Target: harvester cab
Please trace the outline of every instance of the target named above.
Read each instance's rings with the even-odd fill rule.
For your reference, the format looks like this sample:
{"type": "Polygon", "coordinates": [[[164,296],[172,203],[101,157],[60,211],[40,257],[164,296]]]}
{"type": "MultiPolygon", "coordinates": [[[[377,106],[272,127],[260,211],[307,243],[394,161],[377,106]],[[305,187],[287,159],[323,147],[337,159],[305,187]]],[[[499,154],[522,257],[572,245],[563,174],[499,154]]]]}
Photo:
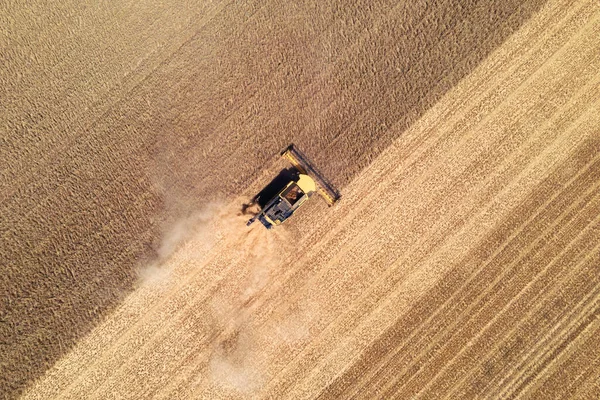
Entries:
{"type": "Polygon", "coordinates": [[[281,155],[289,160],[296,172],[290,175],[289,180],[282,189],[278,191],[276,195],[266,202],[258,214],[251,218],[246,225],[251,225],[257,219],[268,229],[283,223],[315,193],[318,193],[325,199],[329,206],[333,205],[340,197],[339,193],[312,165],[308,160],[294,145],[290,145],[280,153],[281,155]]]}

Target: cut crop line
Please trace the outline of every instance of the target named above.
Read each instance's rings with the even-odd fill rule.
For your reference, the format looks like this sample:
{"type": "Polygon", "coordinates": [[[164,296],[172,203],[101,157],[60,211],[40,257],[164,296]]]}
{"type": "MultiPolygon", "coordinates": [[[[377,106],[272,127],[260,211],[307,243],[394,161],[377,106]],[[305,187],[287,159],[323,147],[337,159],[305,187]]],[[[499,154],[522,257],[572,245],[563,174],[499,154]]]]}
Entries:
{"type": "MultiPolygon", "coordinates": [[[[526,353],[522,355],[518,366],[513,368],[513,372],[502,380],[504,383],[507,379],[518,380],[510,385],[503,385],[499,382],[498,386],[505,391],[509,390],[519,382],[524,386],[523,380],[528,381],[532,380],[531,375],[517,375],[520,366],[522,371],[531,371],[533,367],[537,364],[536,376],[543,370],[547,369],[549,366],[559,362],[553,357],[547,358],[540,367],[538,359],[532,359],[528,360],[535,352],[543,351],[542,355],[538,358],[542,358],[550,352],[556,353],[556,349],[550,346],[553,341],[559,344],[564,338],[564,333],[568,331],[575,324],[579,324],[582,319],[586,319],[590,316],[580,316],[581,312],[574,311],[567,315],[566,321],[559,316],[555,318],[555,326],[526,353]],[[529,362],[529,367],[525,369],[524,365],[529,362]],[[574,322],[572,317],[579,317],[574,322]],[[558,330],[563,326],[562,332],[558,330]],[[545,345],[546,350],[542,350],[545,345]]],[[[562,293],[561,286],[580,277],[581,274],[573,273],[566,275],[562,281],[553,283],[556,288],[553,292],[545,296],[548,301],[552,300],[554,295],[562,293]]],[[[587,297],[592,296],[591,300],[587,303],[592,303],[596,299],[599,292],[597,284],[594,291],[588,293],[587,297]]],[[[579,273],[583,271],[590,266],[589,260],[593,254],[589,253],[583,260],[589,262],[580,268],[579,273]]],[[[583,307],[584,298],[575,307],[583,307]]],[[[584,313],[587,313],[592,306],[585,308],[584,313]]],[[[572,346],[572,342],[569,342],[565,348],[572,346]]],[[[492,383],[489,382],[486,388],[492,383]]],[[[539,308],[543,308],[542,304],[539,308]]]]}
{"type": "MultiPolygon", "coordinates": [[[[494,86],[488,89],[486,87],[490,82],[492,72],[475,71],[480,77],[473,78],[474,82],[461,92],[462,86],[458,86],[446,97],[451,104],[440,110],[442,101],[434,106],[434,116],[427,119],[426,123],[422,120],[415,123],[424,131],[423,136],[428,137],[434,132],[436,126],[441,124],[448,125],[448,121],[452,121],[454,127],[462,126],[482,113],[476,110],[483,103],[488,102],[501,96],[502,100],[495,100],[495,104],[488,105],[488,108],[493,109],[497,108],[505,97],[495,94],[497,90],[501,89],[506,93],[506,88],[510,87],[511,93],[519,88],[520,83],[515,86],[510,84],[510,79],[514,80],[518,70],[525,69],[526,64],[533,60],[545,60],[521,79],[524,80],[542,66],[542,64],[565,45],[559,46],[544,57],[540,57],[538,53],[545,47],[545,35],[536,31],[529,40],[522,40],[521,44],[504,56],[493,56],[498,59],[488,70],[495,70],[500,69],[500,73],[493,76],[493,82],[499,82],[494,86]],[[504,68],[509,59],[512,63],[518,58],[523,60],[515,66],[504,68]],[[532,41],[541,42],[539,47],[532,46],[532,41]],[[468,112],[458,112],[467,106],[471,108],[468,112]],[[467,105],[462,99],[468,98],[467,105]]],[[[549,21],[557,15],[562,15],[558,23],[539,24],[544,27],[551,25],[556,28],[555,33],[561,33],[569,27],[573,19],[587,9],[582,6],[574,9],[564,7],[559,8],[557,12],[546,17],[549,21]],[[565,9],[572,10],[570,14],[563,15],[565,9]]],[[[392,142],[392,146],[398,147],[399,140],[392,142]]]]}
{"type": "MultiPolygon", "coordinates": [[[[459,315],[467,315],[469,320],[474,319],[476,315],[472,315],[472,312],[481,301],[484,298],[491,294],[496,286],[511,272],[510,267],[505,269],[503,273],[496,277],[493,282],[487,285],[488,289],[478,295],[476,299],[470,302],[470,306],[459,315]]],[[[522,261],[537,244],[563,220],[558,219],[552,225],[544,230],[533,243],[526,249],[520,253],[519,257],[512,261],[510,265],[515,265],[522,261]]],[[[517,234],[505,241],[505,245],[489,258],[479,270],[482,270],[492,263],[500,253],[502,251],[532,222],[533,218],[530,218],[522,225],[517,234]]],[[[451,302],[454,296],[458,296],[467,288],[471,285],[472,281],[476,279],[479,274],[475,273],[461,286],[449,300],[436,311],[433,317],[448,307],[445,306],[454,307],[450,304],[457,302],[455,301],[451,302]]],[[[460,320],[457,315],[453,323],[445,330],[453,332],[445,342],[447,344],[452,337],[460,331],[457,327],[464,327],[465,321],[460,320]]],[[[423,338],[423,339],[431,342],[424,351],[421,351],[422,354],[427,354],[441,341],[441,337],[447,334],[443,332],[438,332],[434,337],[439,337],[437,341],[430,338],[423,338]]],[[[558,216],[563,215],[575,209],[578,204],[571,206],[558,216]]],[[[548,204],[547,201],[544,206],[540,207],[534,218],[540,215],[542,211],[548,204]]],[[[412,363],[405,366],[405,370],[418,361],[416,358],[412,363]]],[[[594,193],[595,188],[588,190],[588,193],[594,193]]],[[[403,382],[407,384],[415,377],[403,382]]],[[[564,193],[567,189],[554,196],[555,199],[559,194],[564,193]]],[[[503,311],[510,303],[502,308],[503,311]]],[[[416,329],[414,335],[416,336],[418,332],[416,329]]],[[[432,322],[436,319],[431,318],[432,322]]],[[[441,374],[442,370],[437,373],[441,374]]],[[[400,354],[399,350],[396,354],[400,354]]]]}
{"type": "MultiPolygon", "coordinates": [[[[373,197],[376,197],[377,195],[377,193],[373,194],[373,197]]],[[[401,168],[401,167],[402,166],[398,167],[401,168]]]]}
{"type": "MultiPolygon", "coordinates": [[[[572,379],[570,379],[564,387],[565,389],[565,393],[569,392],[572,387],[581,387],[583,383],[590,378],[590,375],[597,371],[600,366],[600,352],[596,351],[596,354],[592,353],[595,357],[592,362],[588,363],[586,367],[578,371],[577,375],[572,379]]],[[[600,319],[596,315],[596,320],[592,323],[595,327],[596,331],[590,337],[596,341],[591,343],[593,344],[587,346],[587,349],[591,349],[591,351],[597,350],[597,338],[600,338],[600,319]]],[[[543,387],[544,382],[537,382],[537,391],[539,391],[539,386],[543,387]]],[[[571,358],[577,356],[572,354],[571,358]]]]}
{"type": "MultiPolygon", "coordinates": [[[[577,388],[575,392],[570,398],[577,399],[594,398],[598,398],[598,396],[583,396],[579,395],[584,389],[589,391],[589,387],[583,384],[587,381],[588,385],[597,388],[595,389],[600,389],[600,375],[598,372],[598,368],[600,365],[600,352],[598,352],[598,355],[592,364],[581,374],[575,379],[568,383],[568,387],[569,389],[573,387],[577,388]],[[595,382],[592,380],[596,378],[595,382]]],[[[600,317],[596,316],[596,323],[597,325],[600,317]]],[[[568,395],[568,391],[565,392],[567,393],[563,398],[567,398],[568,395]]],[[[595,333],[600,335],[600,330],[595,333]]]]}
{"type": "MultiPolygon", "coordinates": [[[[476,85],[473,85],[473,90],[479,98],[483,97],[494,91],[495,87],[488,90],[478,90],[482,89],[476,85]]],[[[533,53],[537,50],[530,41],[525,51],[529,54],[533,53]]],[[[543,41],[542,35],[536,35],[534,40],[543,41]]],[[[448,109],[445,115],[449,116],[453,114],[452,110],[448,109]]],[[[371,108],[366,108],[361,114],[361,116],[368,112],[371,108]]],[[[511,14],[511,16],[517,14],[520,8],[511,14]]],[[[441,82],[434,86],[434,88],[440,87],[441,82]]],[[[481,85],[484,86],[487,82],[482,80],[481,85]]],[[[565,8],[559,10],[561,13],[565,11],[565,8]]],[[[503,75],[507,77],[508,72],[503,75]]],[[[446,37],[448,35],[442,35],[442,37],[446,37]]],[[[524,58],[522,53],[519,55],[524,58]]],[[[471,97],[471,101],[473,102],[473,98],[471,97]]],[[[356,121],[360,121],[359,117],[356,121]]],[[[387,89],[386,93],[389,91],[387,89]]],[[[568,18],[564,18],[565,20],[568,18]]],[[[458,20],[456,23],[458,24],[458,20]]],[[[516,49],[514,52],[516,53],[516,49]]],[[[575,14],[575,12],[572,13],[575,14]]]]}
{"type": "MultiPolygon", "coordinates": [[[[557,355],[561,353],[566,349],[573,346],[576,339],[580,337],[585,331],[592,328],[591,320],[584,326],[585,321],[590,319],[590,317],[597,313],[599,300],[600,288],[596,285],[594,290],[590,292],[573,307],[565,316],[566,320],[559,317],[550,331],[527,353],[521,356],[521,362],[513,369],[513,373],[510,375],[511,383],[500,387],[504,391],[500,392],[502,397],[514,397],[520,393],[531,384],[531,379],[537,379],[542,372],[552,365],[558,363],[558,359],[557,355]],[[525,366],[527,359],[540,352],[537,358],[533,358],[529,361],[528,368],[524,371],[534,371],[526,375],[517,375],[518,369],[525,366]],[[563,342],[575,333],[578,333],[569,343],[563,342]],[[561,343],[565,343],[565,346],[560,350],[561,343]],[[513,393],[508,395],[509,390],[513,393]]],[[[556,289],[551,295],[560,293],[560,289],[556,289]]],[[[573,274],[572,280],[577,277],[573,274]]],[[[591,254],[585,258],[590,258],[591,254]]],[[[570,279],[565,279],[562,283],[570,279]]],[[[551,296],[546,296],[546,298],[551,298],[551,296]]],[[[585,266],[580,269],[585,269],[585,266]]]]}
{"type": "MultiPolygon", "coordinates": [[[[521,357],[522,359],[519,364],[520,368],[518,367],[513,368],[513,372],[509,375],[505,376],[497,385],[499,387],[504,389],[504,391],[509,390],[509,386],[504,383],[508,380],[513,380],[522,381],[528,377],[516,375],[520,372],[518,371],[530,370],[534,367],[532,366],[537,363],[537,359],[531,359],[531,356],[536,352],[544,345],[549,342],[559,340],[555,334],[559,327],[560,323],[565,324],[573,318],[568,317],[568,321],[562,320],[555,326],[553,330],[546,334],[543,339],[539,341],[525,354],[521,357]],[[529,363],[527,368],[525,368],[525,363],[529,363]]],[[[557,283],[552,283],[559,288],[563,283],[576,278],[572,278],[571,275],[575,276],[579,276],[574,273],[570,275],[567,274],[563,280],[557,283]]],[[[556,289],[554,293],[561,293],[560,289],[556,289]]],[[[568,330],[569,326],[565,325],[565,330],[568,330]]],[[[551,350],[551,349],[545,352],[544,354],[551,350]]],[[[554,359],[551,363],[555,363],[554,359]]],[[[490,385],[490,381],[486,387],[490,385]]],[[[587,258],[591,257],[588,254],[587,258]]]]}
{"type": "MultiPolygon", "coordinates": [[[[519,368],[515,367],[510,375],[504,377],[501,382],[499,382],[497,386],[506,388],[504,389],[508,391],[508,386],[501,384],[509,379],[516,379],[520,380],[522,379],[526,379],[525,376],[515,376],[519,373],[519,368]]],[[[522,357],[522,361],[520,363],[521,367],[520,371],[529,370],[531,368],[524,368],[523,365],[527,363],[527,359],[536,351],[542,346],[542,342],[538,342],[535,346],[531,348],[527,354],[522,357]]],[[[554,337],[549,336],[554,332],[551,332],[545,336],[543,340],[547,342],[554,340],[554,337]]],[[[559,286],[564,282],[568,281],[570,275],[566,275],[566,277],[559,284],[559,286]]],[[[531,366],[536,363],[536,360],[530,360],[530,364],[531,366]]],[[[488,387],[492,382],[489,382],[484,389],[488,387]]],[[[560,289],[555,292],[560,293],[560,289]]],[[[554,329],[558,329],[558,325],[557,327],[554,329]]],[[[567,326],[565,329],[569,328],[567,326]]]]}
{"type": "MultiPolygon", "coordinates": [[[[371,288],[375,286],[384,281],[389,281],[389,277],[388,276],[384,274],[384,276],[382,276],[380,280],[376,281],[372,286],[371,284],[371,288]]],[[[402,260],[400,260],[394,264],[390,269],[391,271],[390,273],[396,270],[398,266],[398,265],[402,264],[402,260]]],[[[363,299],[367,297],[371,294],[372,289],[368,290],[368,294],[366,294],[362,297],[363,299]]],[[[329,325],[331,326],[333,323],[329,325]]]]}
{"type": "MultiPolygon", "coordinates": [[[[453,19],[451,23],[447,25],[444,29],[440,34],[440,37],[444,38],[448,38],[452,36],[445,34],[457,26],[463,21],[470,16],[467,14],[461,14],[461,18],[453,19]]],[[[345,126],[350,127],[364,119],[363,116],[373,109],[375,106],[366,106],[359,113],[355,113],[353,121],[345,126]]],[[[339,140],[346,139],[342,134],[344,128],[342,127],[335,136],[331,138],[329,147],[336,147],[339,140]]],[[[389,85],[384,88],[384,94],[379,97],[387,98],[387,94],[393,91],[395,87],[389,85]]],[[[433,89],[437,88],[442,84],[440,82],[432,87],[433,89]]],[[[511,14],[511,16],[518,13],[518,9],[511,14]]],[[[422,19],[418,26],[420,26],[426,19],[422,19]]]]}
{"type": "MultiPolygon", "coordinates": [[[[469,277],[465,283],[457,290],[454,295],[438,308],[432,316],[427,320],[422,322],[425,324],[435,321],[436,315],[450,308],[455,308],[452,304],[459,301],[453,298],[457,296],[462,296],[462,292],[470,285],[472,280],[477,279],[479,273],[475,273],[469,277]]],[[[506,247],[510,245],[517,235],[519,235],[526,226],[528,226],[532,219],[536,218],[541,213],[542,205],[530,220],[524,222],[520,229],[510,238],[506,240],[504,245],[496,251],[496,253],[490,257],[480,269],[481,270],[494,261],[498,254],[502,252],[506,247]]],[[[434,340],[427,336],[418,339],[418,341],[430,341],[429,350],[435,346],[442,339],[434,340]]],[[[384,358],[379,360],[379,365],[383,366],[387,362],[401,352],[399,349],[397,353],[391,353],[384,358]]],[[[418,331],[415,329],[413,334],[406,339],[405,344],[407,347],[413,337],[417,337],[418,331]]],[[[523,252],[517,260],[513,261],[513,264],[518,263],[522,257],[526,256],[528,252],[523,252]]],[[[489,286],[493,289],[494,284],[501,280],[504,276],[500,276],[492,283],[489,286]]],[[[470,308],[462,312],[462,314],[469,314],[469,310],[474,307],[473,302],[470,308]]],[[[478,300],[489,294],[487,291],[478,296],[478,300]]],[[[448,330],[459,325],[459,323],[456,318],[454,324],[448,330]]],[[[435,335],[440,337],[446,334],[440,331],[435,335]]],[[[551,201],[557,196],[563,193],[563,191],[549,200],[546,204],[551,201]]],[[[408,370],[411,364],[404,366],[408,370]]],[[[553,228],[547,228],[546,231],[549,231],[553,228]]],[[[396,347],[400,349],[400,344],[396,347]]],[[[413,363],[417,362],[416,358],[413,363]]]]}
{"type": "Polygon", "coordinates": [[[505,389],[499,394],[503,397],[509,397],[513,398],[520,395],[527,387],[533,383],[531,380],[536,379],[546,370],[553,365],[558,363],[558,355],[569,348],[575,346],[575,341],[588,330],[594,328],[590,317],[597,314],[600,300],[598,296],[600,289],[597,285],[596,290],[589,293],[587,297],[581,300],[567,316],[568,320],[579,317],[567,325],[560,319],[553,328],[529,353],[522,357],[524,362],[528,358],[530,358],[537,352],[543,351],[537,358],[532,358],[530,362],[526,367],[523,361],[520,365],[515,367],[511,376],[511,383],[500,387],[505,389]],[[566,334],[567,338],[576,333],[576,335],[572,340],[565,344],[564,348],[560,349],[560,345],[564,342],[566,334]],[[519,368],[523,371],[535,371],[532,373],[516,375],[519,368]],[[560,325],[565,325],[561,331],[559,331],[560,325]],[[588,320],[588,324],[582,327],[588,320]]]}
{"type": "MultiPolygon", "coordinates": [[[[528,290],[546,274],[551,267],[553,267],[559,258],[573,248],[584,234],[591,230],[600,219],[600,214],[587,224],[568,244],[561,252],[536,275],[534,279],[532,280],[499,311],[469,342],[473,343],[483,336],[486,331],[498,320],[504,311],[508,309],[518,300],[521,293],[528,290]]],[[[456,354],[432,377],[427,385],[421,389],[419,393],[427,390],[433,383],[436,377],[440,375],[449,368],[453,360],[462,355],[470,346],[465,346],[460,352],[456,354]]],[[[454,390],[450,391],[449,395],[455,392],[466,379],[468,375],[467,372],[473,370],[476,366],[471,366],[467,371],[463,371],[463,377],[454,383],[454,390]]],[[[578,267],[585,265],[585,261],[591,256],[587,253],[582,260],[577,262],[576,266],[568,276],[574,275],[578,267]]],[[[526,319],[539,309],[543,307],[543,303],[536,306],[536,307],[529,310],[522,319],[526,319]]],[[[538,293],[535,298],[543,296],[548,297],[561,289],[559,284],[551,293],[538,293]]],[[[519,328],[516,323],[505,335],[507,337],[512,334],[519,328]]],[[[492,352],[500,347],[501,343],[496,343],[487,354],[492,354],[492,352]]],[[[600,243],[593,247],[592,252],[600,248],[600,243]]]]}
{"type": "MultiPolygon", "coordinates": [[[[543,339],[539,341],[522,357],[522,361],[520,363],[521,369],[525,370],[530,370],[537,361],[536,359],[531,359],[526,369],[525,368],[529,358],[543,346],[546,342],[557,341],[562,339],[556,334],[561,323],[565,326],[566,331],[573,323],[569,325],[564,325],[573,319],[570,317],[565,319],[560,320],[553,330],[546,334],[543,339]]],[[[570,275],[567,275],[560,281],[555,282],[552,284],[558,288],[553,293],[560,293],[562,292],[560,288],[566,286],[564,285],[580,276],[574,273],[570,275]]],[[[513,374],[505,377],[499,382],[499,386],[504,388],[505,391],[509,390],[510,386],[502,384],[509,379],[512,380],[517,379],[517,382],[524,380],[525,376],[516,376],[516,367],[513,374]]],[[[592,249],[586,258],[590,258],[594,250],[592,249]]],[[[572,312],[571,316],[576,316],[576,313],[572,312]]],[[[551,363],[557,362],[556,360],[552,360],[551,363]]],[[[593,262],[591,266],[596,265],[593,262]]],[[[599,285],[595,285],[596,289],[599,285]]],[[[594,293],[598,293],[597,289],[594,293]]],[[[574,322],[577,323],[579,319],[574,322]]]]}
{"type": "MultiPolygon", "coordinates": [[[[468,373],[461,370],[462,377],[459,382],[454,382],[452,391],[447,394],[451,397],[460,387],[462,383],[471,376],[468,373]]],[[[487,352],[488,356],[486,359],[492,358],[501,346],[503,342],[497,342],[495,346],[487,352]]],[[[425,391],[431,387],[434,377],[429,382],[424,388],[420,389],[419,394],[425,391]]],[[[515,326],[509,333],[505,334],[505,337],[508,337],[519,329],[519,325],[515,325],[515,326]]],[[[586,266],[585,262],[590,256],[588,253],[578,265],[583,265],[582,270],[586,266]]],[[[469,371],[474,369],[484,362],[484,360],[480,358],[480,363],[476,365],[472,365],[469,367],[469,371]]],[[[538,311],[535,309],[529,312],[522,320],[531,315],[534,311],[538,311]]],[[[560,288],[555,290],[550,294],[554,294],[560,291],[560,288]]],[[[445,365],[444,370],[452,361],[454,358],[445,365]]],[[[541,308],[542,306],[537,307],[541,308]]],[[[575,275],[574,273],[571,275],[575,275]]]]}
{"type": "MultiPolygon", "coordinates": [[[[572,178],[570,182],[569,180],[569,184],[579,176],[579,173],[578,175],[572,178]]],[[[559,195],[557,193],[553,198],[549,199],[548,202],[554,199],[554,198],[559,195]]],[[[432,318],[436,318],[434,317],[438,314],[435,314],[430,317],[432,318]]],[[[506,162],[510,164],[512,162],[509,160],[506,162]]],[[[516,232],[515,235],[519,233],[521,232],[516,232]]],[[[488,178],[490,179],[494,178],[492,177],[488,178]]],[[[447,300],[449,301],[453,300],[451,299],[447,300]]],[[[532,218],[536,216],[537,214],[532,217],[532,218]]],[[[484,183],[482,186],[483,186],[486,184],[484,183]]],[[[569,129],[569,131],[571,130],[573,129],[569,129]]],[[[533,163],[533,161],[529,164],[533,163]]],[[[502,249],[498,250],[501,251],[502,249]]],[[[495,257],[495,256],[496,255],[492,256],[495,257]]]]}

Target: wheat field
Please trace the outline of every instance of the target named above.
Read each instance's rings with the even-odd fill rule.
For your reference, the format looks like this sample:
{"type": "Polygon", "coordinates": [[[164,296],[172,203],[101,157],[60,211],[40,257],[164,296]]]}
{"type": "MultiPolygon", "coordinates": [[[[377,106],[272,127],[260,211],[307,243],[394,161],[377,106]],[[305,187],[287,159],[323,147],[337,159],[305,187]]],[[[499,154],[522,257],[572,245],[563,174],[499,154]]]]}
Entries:
{"type": "Polygon", "coordinates": [[[59,6],[10,2],[0,6],[2,166],[0,220],[2,276],[0,291],[0,397],[29,399],[267,399],[558,398],[595,399],[600,397],[600,26],[600,5],[593,0],[392,2],[276,1],[165,3],[149,0],[106,3],[66,1],[59,6]],[[341,202],[330,208],[316,196],[282,227],[268,232],[258,223],[246,228],[241,207],[287,164],[277,156],[280,148],[295,142],[342,192],[341,202]]]}

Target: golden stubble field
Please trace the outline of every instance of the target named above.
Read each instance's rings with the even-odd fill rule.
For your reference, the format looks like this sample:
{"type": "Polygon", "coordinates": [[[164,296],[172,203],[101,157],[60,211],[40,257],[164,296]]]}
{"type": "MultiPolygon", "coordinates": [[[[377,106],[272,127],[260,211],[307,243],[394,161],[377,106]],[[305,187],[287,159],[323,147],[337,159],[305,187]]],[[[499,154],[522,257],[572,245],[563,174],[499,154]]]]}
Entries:
{"type": "Polygon", "coordinates": [[[2,123],[1,260],[1,397],[45,398],[471,398],[476,397],[599,398],[599,308],[600,223],[599,6],[593,1],[551,1],[518,2],[358,3],[310,2],[203,2],[162,5],[149,1],[97,5],[75,2],[54,8],[2,4],[2,123]],[[246,229],[238,207],[286,164],[273,156],[290,141],[298,144],[343,192],[343,200],[332,209],[315,200],[281,230],[267,233],[259,224],[246,229]]]}

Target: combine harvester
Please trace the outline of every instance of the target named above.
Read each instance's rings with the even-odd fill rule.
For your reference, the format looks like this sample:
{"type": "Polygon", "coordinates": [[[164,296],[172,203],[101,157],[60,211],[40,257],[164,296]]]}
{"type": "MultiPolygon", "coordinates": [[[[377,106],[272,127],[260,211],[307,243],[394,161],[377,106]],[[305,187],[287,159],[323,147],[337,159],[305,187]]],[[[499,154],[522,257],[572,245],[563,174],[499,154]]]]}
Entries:
{"type": "Polygon", "coordinates": [[[267,202],[257,214],[246,223],[250,225],[257,219],[268,229],[283,223],[298,209],[317,191],[330,207],[339,200],[340,196],[339,192],[317,171],[303,154],[292,144],[281,152],[281,156],[287,158],[290,162],[295,170],[293,175],[298,177],[295,179],[290,179],[280,191],[267,202]]]}

